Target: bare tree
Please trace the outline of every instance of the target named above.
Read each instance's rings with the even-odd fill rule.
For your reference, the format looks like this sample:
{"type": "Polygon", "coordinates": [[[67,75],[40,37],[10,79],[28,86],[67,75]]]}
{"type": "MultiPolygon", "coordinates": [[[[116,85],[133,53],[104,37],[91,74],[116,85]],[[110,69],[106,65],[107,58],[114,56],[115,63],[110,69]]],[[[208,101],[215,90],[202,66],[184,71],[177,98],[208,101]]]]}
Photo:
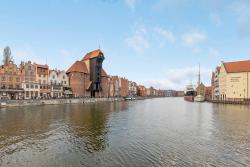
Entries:
{"type": "Polygon", "coordinates": [[[11,54],[11,50],[9,46],[8,46],[4,48],[3,55],[3,64],[6,65],[10,63],[12,60],[13,62],[13,58],[11,54]]]}

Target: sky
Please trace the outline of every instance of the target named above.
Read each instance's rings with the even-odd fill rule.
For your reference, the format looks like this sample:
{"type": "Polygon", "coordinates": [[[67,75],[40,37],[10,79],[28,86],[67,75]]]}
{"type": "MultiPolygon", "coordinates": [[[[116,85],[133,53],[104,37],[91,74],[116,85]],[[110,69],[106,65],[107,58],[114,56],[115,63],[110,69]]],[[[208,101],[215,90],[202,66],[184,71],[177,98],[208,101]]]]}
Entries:
{"type": "Polygon", "coordinates": [[[0,7],[0,51],[6,46],[10,46],[14,59],[17,64],[22,60],[35,62],[41,64],[47,63],[51,69],[67,70],[76,60],[80,60],[86,53],[99,48],[104,52],[105,58],[103,65],[108,74],[122,76],[138,83],[162,89],[173,89],[182,90],[188,84],[198,82],[198,66],[201,65],[201,79],[206,85],[210,84],[212,70],[223,61],[231,61],[246,60],[250,58],[250,0],[244,0],[42,0],[1,0],[0,7]]]}

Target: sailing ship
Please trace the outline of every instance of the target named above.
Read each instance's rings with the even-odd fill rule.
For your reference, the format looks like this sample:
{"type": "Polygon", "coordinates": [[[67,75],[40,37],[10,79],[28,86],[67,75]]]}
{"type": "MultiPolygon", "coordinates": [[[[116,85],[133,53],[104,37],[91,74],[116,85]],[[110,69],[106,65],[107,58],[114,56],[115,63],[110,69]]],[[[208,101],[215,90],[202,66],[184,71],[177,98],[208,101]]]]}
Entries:
{"type": "Polygon", "coordinates": [[[203,91],[203,93],[201,93],[202,91],[200,91],[198,90],[203,88],[201,87],[205,88],[204,84],[202,83],[201,82],[200,66],[199,64],[199,72],[198,76],[197,89],[196,88],[197,92],[197,96],[194,97],[194,101],[197,102],[204,102],[205,100],[205,96],[204,93],[206,92],[203,91]]]}

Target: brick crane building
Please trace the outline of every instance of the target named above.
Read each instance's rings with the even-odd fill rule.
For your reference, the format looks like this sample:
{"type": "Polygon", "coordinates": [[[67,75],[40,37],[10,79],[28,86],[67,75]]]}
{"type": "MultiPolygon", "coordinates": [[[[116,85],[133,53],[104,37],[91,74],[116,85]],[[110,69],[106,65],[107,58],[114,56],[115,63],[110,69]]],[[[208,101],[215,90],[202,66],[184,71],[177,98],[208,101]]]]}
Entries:
{"type": "Polygon", "coordinates": [[[69,77],[69,82],[72,89],[72,91],[75,97],[108,97],[109,93],[109,78],[105,71],[102,67],[102,64],[104,60],[104,56],[103,52],[99,49],[93,51],[86,54],[81,61],[77,61],[68,69],[67,73],[69,77]]]}

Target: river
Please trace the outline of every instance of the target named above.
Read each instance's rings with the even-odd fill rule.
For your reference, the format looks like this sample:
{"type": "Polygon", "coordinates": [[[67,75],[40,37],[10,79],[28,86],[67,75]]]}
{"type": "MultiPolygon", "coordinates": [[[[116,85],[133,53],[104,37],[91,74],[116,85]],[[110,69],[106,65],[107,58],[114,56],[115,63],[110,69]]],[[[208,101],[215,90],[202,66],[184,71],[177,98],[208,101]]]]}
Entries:
{"type": "Polygon", "coordinates": [[[23,107],[3,108],[0,112],[0,166],[23,167],[65,167],[90,166],[107,167],[112,166],[117,167],[122,166],[126,167],[177,166],[250,166],[250,106],[238,105],[231,105],[204,103],[194,103],[186,102],[181,98],[156,98],[152,99],[133,101],[109,102],[103,102],[86,104],[31,106],[23,107]]]}

